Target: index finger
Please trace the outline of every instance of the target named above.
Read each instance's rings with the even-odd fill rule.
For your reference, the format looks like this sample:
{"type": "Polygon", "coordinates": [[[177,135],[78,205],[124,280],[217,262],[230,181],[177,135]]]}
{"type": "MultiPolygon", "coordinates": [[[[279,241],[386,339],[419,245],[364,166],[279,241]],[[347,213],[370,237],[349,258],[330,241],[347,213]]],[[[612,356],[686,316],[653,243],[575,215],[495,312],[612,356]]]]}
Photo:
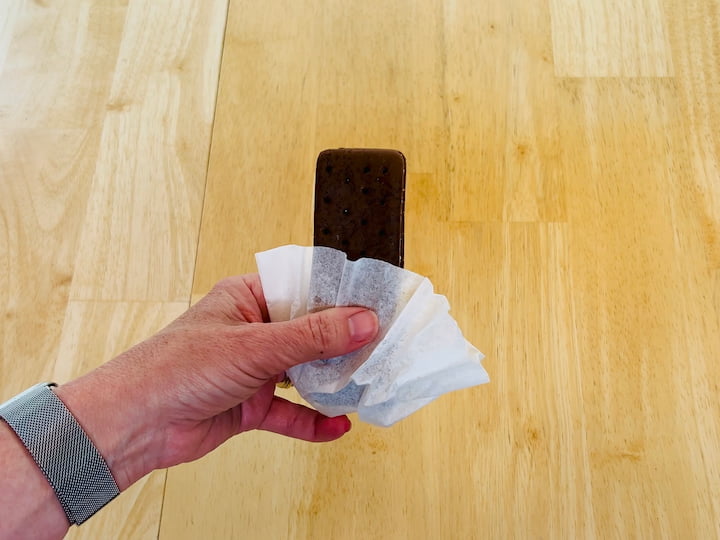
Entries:
{"type": "Polygon", "coordinates": [[[255,273],[228,277],[217,283],[215,287],[228,295],[239,313],[245,313],[248,307],[247,303],[252,301],[256,305],[260,312],[263,322],[270,322],[266,301],[263,292],[259,274],[255,273]]]}
{"type": "Polygon", "coordinates": [[[326,442],[338,439],[350,430],[352,424],[347,416],[328,417],[315,410],[300,404],[294,403],[275,395],[265,418],[259,427],[259,429],[276,433],[298,439],[314,442],[326,442]]]}
{"type": "Polygon", "coordinates": [[[240,276],[247,286],[254,297],[263,315],[264,322],[270,322],[269,314],[259,274],[257,273],[240,276]]]}

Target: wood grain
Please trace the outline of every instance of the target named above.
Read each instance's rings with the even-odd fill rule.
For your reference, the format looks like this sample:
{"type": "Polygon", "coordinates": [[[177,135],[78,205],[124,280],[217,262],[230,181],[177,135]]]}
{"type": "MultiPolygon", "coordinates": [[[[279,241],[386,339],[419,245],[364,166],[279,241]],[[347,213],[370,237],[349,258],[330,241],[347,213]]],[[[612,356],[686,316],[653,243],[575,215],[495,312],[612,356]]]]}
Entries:
{"type": "MultiPolygon", "coordinates": [[[[0,391],[8,396],[41,379],[71,377],[94,366],[160,327],[225,275],[254,271],[254,252],[290,242],[310,243],[314,161],[320,149],[342,146],[394,147],[407,155],[406,267],[430,277],[468,338],[484,352],[492,384],[443,397],[389,430],[360,424],[339,442],[317,446],[264,433],[244,433],[197,463],[148,476],[73,535],[108,538],[719,538],[720,509],[720,220],[720,12],[714,0],[471,1],[253,2],[242,0],[227,1],[145,2],[140,0],[33,2],[0,2],[0,391]]],[[[279,392],[297,401],[293,389],[279,392]]]]}
{"type": "Polygon", "coordinates": [[[22,0],[9,0],[4,3],[0,12],[3,16],[0,22],[0,74],[2,74],[9,47],[14,33],[15,27],[21,11],[22,4],[22,0]]]}
{"type": "Polygon", "coordinates": [[[21,2],[3,3],[2,42],[7,51],[0,79],[0,287],[2,355],[0,362],[0,389],[4,395],[11,395],[33,383],[47,378],[54,362],[70,288],[90,184],[98,152],[100,108],[109,91],[125,13],[120,5],[93,6],[88,2],[47,7],[21,2]]]}
{"type": "Polygon", "coordinates": [[[673,62],[667,34],[663,4],[660,0],[596,0],[589,2],[578,0],[550,0],[550,8],[555,69],[557,75],[563,77],[665,77],[673,75],[673,62]]]}
{"type": "Polygon", "coordinates": [[[720,164],[718,160],[720,153],[720,134],[716,128],[720,119],[720,70],[716,61],[720,56],[720,39],[717,34],[718,8],[714,3],[693,1],[688,3],[671,2],[667,10],[670,32],[675,47],[673,59],[678,71],[677,83],[682,117],[686,128],[684,136],[693,172],[680,178],[681,182],[672,185],[677,188],[674,199],[679,205],[678,226],[688,226],[701,235],[703,247],[709,268],[720,272],[720,181],[720,164]]]}
{"type": "Polygon", "coordinates": [[[252,271],[252,252],[291,241],[309,241],[311,180],[315,153],[326,146],[396,146],[408,155],[407,266],[432,278],[468,337],[486,353],[492,384],[446,396],[387,431],[359,424],[342,441],[318,447],[257,433],[243,435],[203,461],[169,471],[161,538],[180,538],[200,535],[299,538],[539,538],[718,537],[718,405],[715,360],[720,352],[716,247],[718,139],[713,127],[718,111],[718,14],[712,2],[599,1],[581,2],[406,2],[283,6],[289,17],[256,12],[247,2],[232,2],[219,91],[218,113],[193,294],[198,297],[223,273],[252,271]],[[194,491],[210,498],[201,512],[194,491]]]}
{"type": "Polygon", "coordinates": [[[553,73],[551,36],[546,6],[541,3],[510,2],[506,4],[492,3],[479,7],[470,1],[447,4],[444,21],[446,101],[450,147],[451,220],[466,222],[550,222],[566,220],[566,172],[572,161],[572,149],[562,138],[561,111],[569,96],[553,73]]]}
{"type": "Polygon", "coordinates": [[[73,299],[103,299],[183,301],[191,284],[203,194],[226,5],[223,0],[208,2],[197,0],[178,4],[168,1],[129,3],[113,84],[106,107],[100,146],[71,293],[73,299]]]}

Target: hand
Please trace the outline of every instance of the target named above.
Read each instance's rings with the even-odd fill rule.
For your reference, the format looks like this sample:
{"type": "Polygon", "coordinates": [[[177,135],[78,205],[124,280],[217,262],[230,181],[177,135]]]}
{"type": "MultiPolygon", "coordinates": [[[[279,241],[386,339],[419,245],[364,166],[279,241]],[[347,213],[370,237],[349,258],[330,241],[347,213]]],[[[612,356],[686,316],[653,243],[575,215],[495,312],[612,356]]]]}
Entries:
{"type": "Polygon", "coordinates": [[[204,455],[235,434],[256,428],[310,441],[329,441],[339,438],[351,428],[347,416],[328,418],[316,411],[273,395],[276,382],[283,378],[286,369],[304,362],[346,354],[369,343],[377,334],[377,318],[373,312],[359,307],[333,308],[287,322],[270,324],[259,276],[249,275],[223,280],[204,298],[161,332],[85,376],[55,390],[88,433],[106,459],[121,489],[153,470],[196,459],[204,455]]]}

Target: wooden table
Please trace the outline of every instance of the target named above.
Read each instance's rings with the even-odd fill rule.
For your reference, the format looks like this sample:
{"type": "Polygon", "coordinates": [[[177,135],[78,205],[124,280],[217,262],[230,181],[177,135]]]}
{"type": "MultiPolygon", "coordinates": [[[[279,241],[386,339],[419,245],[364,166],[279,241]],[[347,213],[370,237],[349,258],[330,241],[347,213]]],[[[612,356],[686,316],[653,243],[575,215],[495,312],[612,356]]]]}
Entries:
{"type": "Polygon", "coordinates": [[[492,384],[447,395],[389,430],[360,424],[336,444],[314,445],[259,432],[241,435],[199,462],[151,474],[70,537],[79,538],[567,538],[712,538],[720,533],[720,12],[716,0],[380,1],[75,0],[38,2],[2,0],[0,11],[0,389],[5,398],[42,379],[69,380],[158,330],[225,275],[253,272],[255,252],[287,243],[310,244],[314,160],[320,150],[333,147],[383,147],[401,149],[408,158],[406,267],[431,278],[470,341],[484,351],[492,384]]]}

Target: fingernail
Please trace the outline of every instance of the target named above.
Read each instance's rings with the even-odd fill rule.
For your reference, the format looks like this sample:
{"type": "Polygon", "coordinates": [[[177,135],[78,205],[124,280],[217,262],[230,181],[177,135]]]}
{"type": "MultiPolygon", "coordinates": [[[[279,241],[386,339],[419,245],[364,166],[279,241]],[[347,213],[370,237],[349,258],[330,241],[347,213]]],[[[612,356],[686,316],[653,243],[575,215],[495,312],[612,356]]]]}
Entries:
{"type": "Polygon", "coordinates": [[[378,324],[377,317],[373,311],[365,310],[352,315],[348,320],[349,328],[351,339],[355,342],[364,342],[374,337],[377,332],[378,324]]]}

